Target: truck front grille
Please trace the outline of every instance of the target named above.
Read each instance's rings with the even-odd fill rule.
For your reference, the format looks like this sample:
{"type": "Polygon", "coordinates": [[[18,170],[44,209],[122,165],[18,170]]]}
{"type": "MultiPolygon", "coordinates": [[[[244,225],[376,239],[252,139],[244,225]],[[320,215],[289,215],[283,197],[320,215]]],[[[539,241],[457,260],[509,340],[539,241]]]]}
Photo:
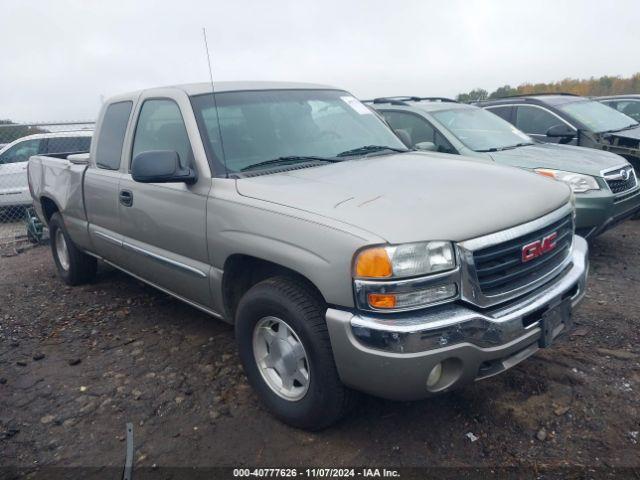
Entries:
{"type": "Polygon", "coordinates": [[[483,295],[488,297],[502,294],[518,289],[535,282],[551,272],[563,262],[570,253],[572,243],[574,227],[572,214],[568,214],[561,219],[527,234],[473,252],[473,256],[478,285],[483,295]],[[555,247],[528,261],[523,261],[523,247],[539,241],[555,233],[555,247]]]}
{"type": "Polygon", "coordinates": [[[612,192],[616,194],[622,193],[632,189],[637,186],[637,179],[633,167],[628,166],[618,170],[607,172],[604,176],[605,179],[612,192]]]}

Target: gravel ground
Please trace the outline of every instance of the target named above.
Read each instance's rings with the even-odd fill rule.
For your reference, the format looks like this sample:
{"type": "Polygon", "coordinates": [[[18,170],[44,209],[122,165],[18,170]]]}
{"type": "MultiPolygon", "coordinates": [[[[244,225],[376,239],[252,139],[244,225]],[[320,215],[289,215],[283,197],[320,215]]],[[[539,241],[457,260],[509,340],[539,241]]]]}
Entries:
{"type": "Polygon", "coordinates": [[[2,213],[0,210],[0,256],[10,256],[16,254],[22,250],[24,246],[29,244],[26,235],[26,224],[24,220],[18,220],[8,221],[2,218],[2,213]]]}
{"type": "Polygon", "coordinates": [[[351,465],[481,467],[506,465],[539,468],[565,466],[640,467],[640,318],[640,221],[631,221],[597,239],[591,251],[591,274],[588,295],[575,314],[573,334],[504,374],[434,399],[411,403],[397,403],[366,397],[354,414],[332,429],[313,434],[290,428],[273,419],[260,405],[243,376],[235,349],[232,328],[114,270],[102,267],[94,284],[68,289],[57,279],[48,247],[36,248],[0,261],[0,465],[24,467],[36,472],[44,466],[123,466],[126,422],[133,422],[135,439],[135,468],[157,466],[351,465]]]}

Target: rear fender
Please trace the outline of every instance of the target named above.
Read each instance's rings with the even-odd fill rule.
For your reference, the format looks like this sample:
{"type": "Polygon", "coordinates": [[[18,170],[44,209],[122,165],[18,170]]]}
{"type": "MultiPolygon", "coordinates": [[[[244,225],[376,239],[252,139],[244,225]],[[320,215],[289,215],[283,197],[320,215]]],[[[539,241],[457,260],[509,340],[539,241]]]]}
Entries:
{"type": "Polygon", "coordinates": [[[44,156],[33,156],[29,161],[28,169],[31,193],[38,213],[44,220],[48,220],[47,216],[42,204],[42,199],[46,198],[53,202],[63,217],[66,229],[73,241],[81,248],[89,248],[89,240],[87,226],[87,218],[84,206],[83,191],[83,180],[88,165],[75,164],[66,160],[44,156]]]}

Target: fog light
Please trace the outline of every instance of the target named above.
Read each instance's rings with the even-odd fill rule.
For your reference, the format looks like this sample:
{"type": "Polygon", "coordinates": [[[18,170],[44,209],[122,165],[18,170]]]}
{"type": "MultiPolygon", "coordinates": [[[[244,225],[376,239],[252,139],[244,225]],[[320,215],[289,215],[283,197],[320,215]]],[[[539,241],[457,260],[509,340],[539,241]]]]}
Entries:
{"type": "Polygon", "coordinates": [[[440,380],[442,376],[442,363],[437,363],[431,370],[428,376],[427,383],[427,387],[430,388],[434,387],[440,380]]]}

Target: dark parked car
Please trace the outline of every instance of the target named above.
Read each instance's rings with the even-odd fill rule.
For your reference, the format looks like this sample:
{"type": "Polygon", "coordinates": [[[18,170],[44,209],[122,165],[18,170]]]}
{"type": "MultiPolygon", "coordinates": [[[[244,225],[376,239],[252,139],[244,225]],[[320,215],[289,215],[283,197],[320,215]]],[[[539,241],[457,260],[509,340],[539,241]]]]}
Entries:
{"type": "Polygon", "coordinates": [[[596,100],[610,107],[615,109],[639,122],[640,122],[640,94],[628,94],[624,95],[596,97],[596,100]]]}
{"type": "Polygon", "coordinates": [[[520,130],[539,141],[575,145],[606,150],[623,156],[633,165],[636,171],[640,171],[640,124],[632,118],[599,102],[584,97],[567,94],[537,94],[537,95],[509,97],[479,102],[475,104],[487,109],[513,124],[520,130]]]}
{"type": "Polygon", "coordinates": [[[429,150],[461,156],[493,161],[497,163],[526,169],[567,183],[575,194],[576,208],[576,232],[586,238],[593,238],[623,221],[640,212],[640,188],[631,166],[626,160],[617,155],[604,151],[574,146],[539,142],[521,132],[512,125],[485,109],[444,98],[430,97],[394,97],[373,99],[369,104],[377,110],[409,147],[420,150],[429,150]]]}

